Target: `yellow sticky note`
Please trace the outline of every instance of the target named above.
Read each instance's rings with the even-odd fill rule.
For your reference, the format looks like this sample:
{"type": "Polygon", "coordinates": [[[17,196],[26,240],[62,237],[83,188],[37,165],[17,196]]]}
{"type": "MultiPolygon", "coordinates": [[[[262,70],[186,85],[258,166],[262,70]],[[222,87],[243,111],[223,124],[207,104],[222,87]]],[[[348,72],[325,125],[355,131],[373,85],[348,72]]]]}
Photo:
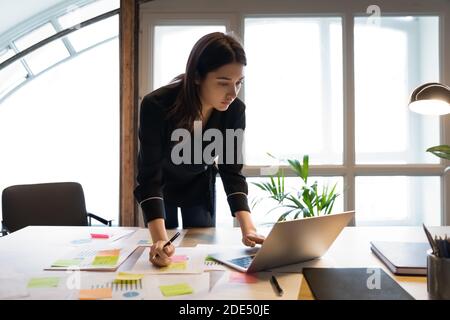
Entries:
{"type": "Polygon", "coordinates": [[[119,257],[120,256],[96,256],[93,262],[92,263],[93,266],[114,266],[117,264],[119,257]]]}
{"type": "Polygon", "coordinates": [[[144,276],[144,274],[134,274],[130,273],[120,272],[116,277],[115,282],[118,281],[136,281],[142,279],[144,276]]]}
{"type": "Polygon", "coordinates": [[[161,268],[160,270],[161,272],[172,271],[179,271],[186,270],[187,266],[187,262],[185,261],[181,261],[183,262],[174,262],[169,265],[169,266],[161,268]]]}
{"type": "Polygon", "coordinates": [[[82,300],[92,300],[108,298],[112,298],[112,289],[110,288],[97,288],[99,289],[94,289],[80,290],[79,295],[79,299],[82,300]]]}
{"type": "Polygon", "coordinates": [[[120,249],[113,249],[111,250],[103,250],[98,252],[96,256],[119,256],[120,254],[120,249]]]}
{"type": "Polygon", "coordinates": [[[179,284],[169,285],[159,286],[160,289],[162,294],[166,297],[176,296],[181,295],[192,294],[194,291],[189,284],[185,283],[181,283],[179,284]]]}
{"type": "Polygon", "coordinates": [[[30,279],[28,283],[27,288],[47,288],[58,287],[58,286],[60,279],[59,277],[45,277],[41,278],[34,278],[30,279]]]}

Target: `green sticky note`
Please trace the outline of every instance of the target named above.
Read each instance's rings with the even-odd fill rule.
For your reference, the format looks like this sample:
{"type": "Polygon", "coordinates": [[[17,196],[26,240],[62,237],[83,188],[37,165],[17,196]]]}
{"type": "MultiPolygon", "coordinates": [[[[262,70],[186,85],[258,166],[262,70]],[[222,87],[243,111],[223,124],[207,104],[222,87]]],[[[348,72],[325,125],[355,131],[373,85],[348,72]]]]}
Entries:
{"type": "Polygon", "coordinates": [[[179,295],[192,294],[194,291],[189,284],[185,283],[179,283],[181,284],[167,285],[163,286],[159,286],[160,289],[162,294],[166,297],[177,296],[179,295]]]}
{"type": "Polygon", "coordinates": [[[96,256],[92,264],[94,266],[115,266],[117,263],[119,259],[119,256],[96,256]]]}
{"type": "Polygon", "coordinates": [[[31,278],[28,283],[27,288],[49,288],[58,287],[58,286],[60,279],[59,277],[44,277],[42,278],[31,278]]]}
{"type": "Polygon", "coordinates": [[[66,267],[75,266],[79,266],[82,261],[82,259],[62,259],[55,261],[52,265],[52,267],[66,267]]]}
{"type": "Polygon", "coordinates": [[[210,256],[206,256],[205,261],[206,262],[214,262],[217,260],[215,260],[210,256]]]}

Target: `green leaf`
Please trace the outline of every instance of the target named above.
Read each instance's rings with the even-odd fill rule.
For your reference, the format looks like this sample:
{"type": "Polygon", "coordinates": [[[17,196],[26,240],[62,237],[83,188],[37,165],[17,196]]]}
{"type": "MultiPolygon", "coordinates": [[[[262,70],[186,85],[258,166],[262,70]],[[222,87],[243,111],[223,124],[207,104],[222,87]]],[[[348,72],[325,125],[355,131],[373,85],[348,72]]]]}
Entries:
{"type": "Polygon", "coordinates": [[[302,177],[305,182],[306,183],[307,183],[307,179],[309,174],[309,157],[308,155],[304,155],[303,160],[303,169],[302,173],[303,173],[302,177]]]}
{"type": "Polygon", "coordinates": [[[283,221],[285,221],[287,216],[292,212],[295,210],[299,210],[297,209],[292,209],[294,210],[289,210],[285,212],[281,215],[280,216],[278,219],[278,222],[283,221]]]}
{"type": "Polygon", "coordinates": [[[438,157],[445,159],[450,160],[450,146],[446,145],[441,145],[433,147],[427,149],[426,151],[431,153],[438,157]]]}

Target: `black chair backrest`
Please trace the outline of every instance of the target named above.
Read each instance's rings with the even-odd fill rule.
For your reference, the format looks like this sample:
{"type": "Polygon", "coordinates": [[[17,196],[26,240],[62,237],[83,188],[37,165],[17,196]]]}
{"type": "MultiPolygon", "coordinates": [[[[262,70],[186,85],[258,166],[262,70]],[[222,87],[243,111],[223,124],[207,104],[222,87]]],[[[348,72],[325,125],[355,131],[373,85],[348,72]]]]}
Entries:
{"type": "Polygon", "coordinates": [[[11,232],[16,231],[30,225],[67,226],[87,226],[87,214],[84,195],[82,187],[79,183],[71,182],[66,182],[62,183],[53,183],[22,185],[11,186],[3,190],[2,195],[2,210],[4,226],[11,232]]]}

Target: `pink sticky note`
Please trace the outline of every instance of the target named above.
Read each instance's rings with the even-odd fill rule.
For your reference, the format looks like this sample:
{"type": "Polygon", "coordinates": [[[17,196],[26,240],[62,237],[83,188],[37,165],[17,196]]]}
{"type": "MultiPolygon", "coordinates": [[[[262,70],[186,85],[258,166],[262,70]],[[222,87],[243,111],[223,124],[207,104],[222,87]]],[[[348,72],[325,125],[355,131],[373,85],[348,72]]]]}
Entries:
{"type": "Polygon", "coordinates": [[[183,262],[188,260],[188,257],[185,255],[175,255],[171,257],[170,256],[171,261],[175,263],[178,262],[183,262]]]}
{"type": "Polygon", "coordinates": [[[105,234],[97,234],[91,233],[91,237],[94,239],[108,239],[109,237],[109,235],[105,234]]]}
{"type": "Polygon", "coordinates": [[[231,272],[230,276],[229,281],[233,283],[248,283],[246,284],[254,283],[258,282],[258,279],[254,276],[245,273],[237,272],[231,272]]]}

